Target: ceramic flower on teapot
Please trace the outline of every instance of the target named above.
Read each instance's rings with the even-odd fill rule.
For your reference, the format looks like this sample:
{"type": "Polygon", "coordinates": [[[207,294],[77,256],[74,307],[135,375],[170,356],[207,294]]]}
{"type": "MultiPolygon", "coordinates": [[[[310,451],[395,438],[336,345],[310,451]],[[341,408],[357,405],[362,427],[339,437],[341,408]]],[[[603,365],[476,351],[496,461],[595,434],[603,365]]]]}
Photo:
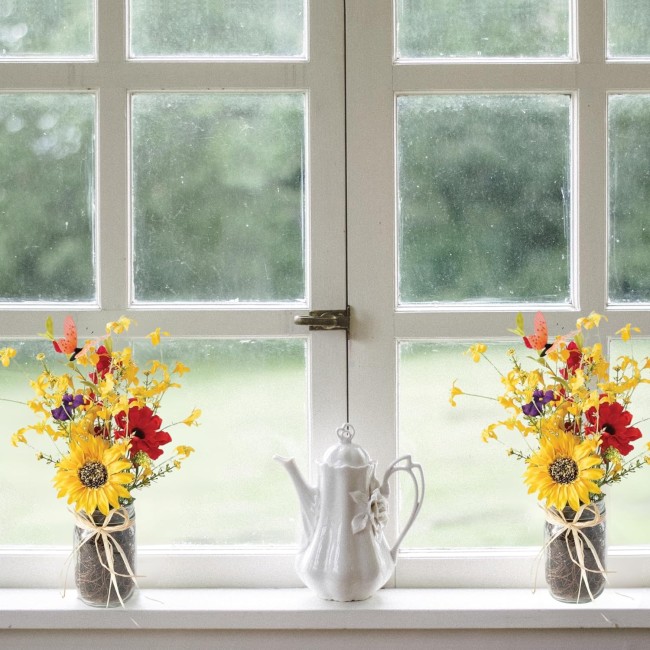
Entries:
{"type": "Polygon", "coordinates": [[[339,443],[329,448],[319,465],[319,479],[317,487],[308,486],[292,458],[275,457],[287,469],[297,491],[300,503],[303,528],[303,539],[296,558],[296,570],[302,581],[318,595],[325,599],[340,601],[364,600],[373,594],[386,583],[394,569],[399,545],[414,521],[421,507],[425,488],[421,465],[412,462],[411,456],[403,456],[394,461],[386,471],[381,482],[375,476],[376,464],[360,446],[352,442],[355,432],[351,425],[347,424],[337,430],[339,443]],[[415,485],[415,501],[410,517],[394,545],[390,547],[384,535],[384,527],[388,521],[389,478],[398,471],[404,471],[410,475],[415,485]]]}

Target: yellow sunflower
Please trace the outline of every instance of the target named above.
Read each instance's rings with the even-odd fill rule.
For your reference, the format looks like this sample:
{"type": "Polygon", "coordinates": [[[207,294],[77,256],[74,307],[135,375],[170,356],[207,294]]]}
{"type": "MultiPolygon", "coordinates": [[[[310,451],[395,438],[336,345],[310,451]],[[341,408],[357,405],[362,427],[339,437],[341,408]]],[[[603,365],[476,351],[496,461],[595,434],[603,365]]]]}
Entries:
{"type": "Polygon", "coordinates": [[[599,441],[595,439],[582,441],[571,433],[562,432],[556,435],[549,435],[541,438],[539,450],[527,460],[528,466],[524,474],[525,483],[529,486],[529,493],[537,492],[540,500],[545,499],[547,507],[553,506],[560,511],[568,504],[573,510],[578,510],[581,503],[590,503],[590,494],[600,494],[601,490],[595,482],[604,477],[604,470],[597,466],[602,463],[602,459],[596,452],[599,441]]]}
{"type": "Polygon", "coordinates": [[[133,466],[125,457],[127,444],[116,444],[112,446],[104,439],[92,436],[75,438],[70,441],[70,454],[59,461],[57,472],[53,480],[58,492],[57,497],[67,497],[69,504],[74,504],[76,511],[82,510],[91,516],[97,508],[106,516],[111,508],[120,508],[119,498],[130,499],[130,493],[124,486],[133,481],[133,474],[127,471],[133,466]]]}

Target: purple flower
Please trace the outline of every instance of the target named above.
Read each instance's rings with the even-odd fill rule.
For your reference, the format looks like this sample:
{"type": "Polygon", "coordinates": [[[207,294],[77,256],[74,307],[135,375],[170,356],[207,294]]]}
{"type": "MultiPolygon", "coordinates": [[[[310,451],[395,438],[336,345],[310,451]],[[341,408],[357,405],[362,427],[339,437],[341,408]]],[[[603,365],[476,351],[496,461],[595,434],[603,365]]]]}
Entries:
{"type": "Polygon", "coordinates": [[[83,404],[84,400],[83,395],[79,394],[75,395],[65,394],[62,398],[62,405],[56,408],[51,411],[53,418],[60,421],[66,421],[71,419],[73,410],[83,404]]]}
{"type": "Polygon", "coordinates": [[[552,390],[545,391],[541,390],[535,390],[533,393],[533,398],[531,402],[522,406],[522,410],[525,415],[532,417],[536,417],[542,414],[543,410],[543,406],[554,399],[554,394],[552,390]]]}

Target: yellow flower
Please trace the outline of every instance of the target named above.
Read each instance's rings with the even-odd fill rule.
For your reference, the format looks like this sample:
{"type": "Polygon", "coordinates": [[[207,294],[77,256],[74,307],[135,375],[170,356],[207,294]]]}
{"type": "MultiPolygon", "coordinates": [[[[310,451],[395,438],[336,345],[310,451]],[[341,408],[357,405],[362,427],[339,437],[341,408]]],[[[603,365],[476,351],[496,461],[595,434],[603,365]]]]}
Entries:
{"type": "Polygon", "coordinates": [[[595,482],[603,478],[605,472],[600,466],[602,458],[595,452],[600,439],[591,439],[583,441],[570,433],[561,432],[556,436],[548,436],[540,438],[540,449],[527,460],[528,466],[524,473],[525,483],[529,486],[528,493],[537,492],[538,499],[546,501],[546,506],[561,510],[568,505],[575,510],[579,509],[581,503],[591,503],[590,494],[600,494],[601,490],[595,482]]]}
{"type": "Polygon", "coordinates": [[[633,331],[639,334],[641,330],[637,327],[632,327],[630,322],[622,328],[615,333],[620,334],[623,341],[629,341],[631,337],[631,332],[633,331]]]}
{"type": "Polygon", "coordinates": [[[120,334],[128,330],[130,325],[132,321],[126,317],[122,316],[116,321],[109,322],[106,326],[106,330],[107,334],[113,333],[120,334]]]}
{"type": "Polygon", "coordinates": [[[43,373],[34,381],[30,381],[30,385],[36,394],[41,397],[45,397],[45,391],[49,386],[50,382],[49,380],[49,376],[47,373],[43,373]]]}
{"type": "Polygon", "coordinates": [[[0,358],[1,362],[4,367],[8,367],[12,358],[16,356],[16,350],[10,347],[0,348],[0,358]]]}
{"type": "Polygon", "coordinates": [[[183,460],[188,457],[196,450],[190,446],[186,446],[182,445],[184,446],[179,446],[176,448],[176,452],[180,457],[181,455],[181,460],[183,460]]]}
{"type": "Polygon", "coordinates": [[[592,311],[589,316],[583,317],[578,319],[576,324],[579,329],[584,329],[589,330],[599,326],[600,320],[604,318],[606,320],[608,319],[604,316],[592,311]]]}
{"type": "Polygon", "coordinates": [[[182,363],[180,361],[178,362],[177,362],[172,372],[181,376],[186,373],[190,371],[190,368],[186,366],[182,363]]]}
{"type": "Polygon", "coordinates": [[[108,398],[113,395],[115,388],[114,376],[110,373],[106,373],[103,379],[100,380],[97,386],[99,394],[104,399],[108,398]]]}
{"type": "Polygon", "coordinates": [[[487,350],[487,345],[480,343],[478,343],[473,345],[468,349],[466,353],[471,354],[473,362],[479,362],[481,357],[487,350]]]}
{"type": "Polygon", "coordinates": [[[93,437],[73,439],[70,442],[70,454],[59,461],[57,472],[53,480],[55,486],[58,490],[58,498],[67,497],[68,504],[73,504],[77,511],[82,510],[91,516],[98,509],[106,516],[111,508],[120,508],[120,498],[129,499],[131,495],[125,486],[133,481],[133,475],[128,471],[132,466],[130,461],[125,458],[128,447],[124,444],[114,444],[112,447],[106,439],[93,437]]]}
{"type": "Polygon", "coordinates": [[[27,432],[28,428],[21,428],[12,435],[11,440],[11,444],[15,447],[17,447],[19,443],[27,444],[27,440],[24,434],[27,432]]]}
{"type": "Polygon", "coordinates": [[[159,345],[161,339],[161,335],[164,336],[169,336],[169,332],[163,331],[162,333],[160,327],[157,327],[155,331],[152,332],[147,335],[151,341],[153,346],[159,345]]]}
{"type": "Polygon", "coordinates": [[[495,423],[489,425],[482,432],[481,437],[483,442],[487,443],[491,439],[498,439],[494,429],[499,425],[495,423]]]}
{"type": "Polygon", "coordinates": [[[191,426],[191,425],[196,423],[197,425],[196,420],[200,417],[201,413],[201,409],[195,408],[189,416],[183,420],[182,419],[182,423],[186,424],[187,426],[191,426]]]}
{"type": "Polygon", "coordinates": [[[459,395],[463,394],[463,391],[455,385],[457,380],[454,380],[452,383],[451,394],[450,392],[449,403],[450,403],[452,407],[456,407],[457,405],[455,398],[459,395]]]}

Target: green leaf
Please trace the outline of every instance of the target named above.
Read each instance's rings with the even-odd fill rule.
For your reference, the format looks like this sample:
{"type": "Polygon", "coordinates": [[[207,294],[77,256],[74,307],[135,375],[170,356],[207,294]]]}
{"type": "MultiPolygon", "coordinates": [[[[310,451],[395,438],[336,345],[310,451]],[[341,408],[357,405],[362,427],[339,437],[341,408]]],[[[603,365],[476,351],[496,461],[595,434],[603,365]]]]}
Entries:
{"type": "Polygon", "coordinates": [[[39,333],[39,336],[45,338],[49,340],[54,340],[53,328],[53,324],[52,317],[48,316],[46,320],[46,333],[39,333]]]}
{"type": "Polygon", "coordinates": [[[508,331],[518,336],[525,336],[524,323],[524,319],[523,315],[520,311],[516,316],[516,321],[517,329],[508,329],[508,331]]]}

